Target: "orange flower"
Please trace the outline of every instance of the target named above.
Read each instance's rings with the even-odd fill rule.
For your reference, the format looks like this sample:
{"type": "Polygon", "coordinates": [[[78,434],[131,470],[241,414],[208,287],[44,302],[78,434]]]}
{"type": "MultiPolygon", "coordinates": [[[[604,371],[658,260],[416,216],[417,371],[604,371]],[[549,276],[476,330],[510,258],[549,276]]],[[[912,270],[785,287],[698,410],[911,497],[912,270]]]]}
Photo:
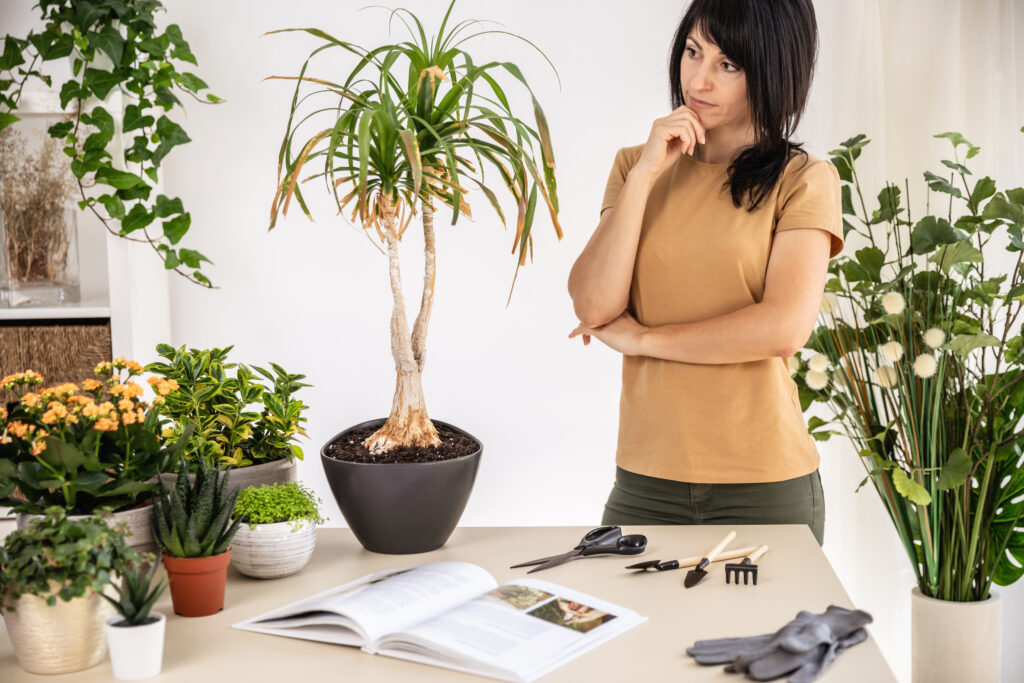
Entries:
{"type": "Polygon", "coordinates": [[[46,450],[46,442],[42,440],[38,440],[33,442],[31,452],[33,456],[39,456],[42,452],[46,450]]]}
{"type": "Polygon", "coordinates": [[[122,398],[118,403],[118,409],[123,412],[134,411],[134,404],[131,400],[127,398],[122,398]]]}
{"type": "Polygon", "coordinates": [[[143,395],[144,390],[141,386],[134,382],[129,381],[124,384],[124,395],[129,398],[135,398],[143,395]]]}
{"type": "Polygon", "coordinates": [[[109,402],[105,401],[100,403],[98,407],[98,411],[100,416],[106,416],[110,414],[114,409],[114,405],[109,402]]]}
{"type": "Polygon", "coordinates": [[[19,438],[24,438],[25,434],[29,431],[30,425],[17,421],[10,423],[8,427],[9,431],[19,438]]]}
{"type": "Polygon", "coordinates": [[[136,416],[135,412],[128,410],[130,411],[123,412],[120,417],[123,424],[128,425],[136,423],[136,416]]]}
{"type": "Polygon", "coordinates": [[[170,393],[178,389],[179,386],[175,379],[169,379],[167,380],[161,380],[156,383],[155,388],[156,393],[161,396],[165,396],[170,393]]]}
{"type": "Polygon", "coordinates": [[[94,402],[90,402],[90,403],[84,406],[81,411],[82,415],[89,418],[96,417],[99,413],[99,409],[94,402]]]}
{"type": "Polygon", "coordinates": [[[102,383],[94,379],[86,379],[82,381],[82,388],[86,391],[93,392],[98,390],[102,388],[102,383]]]}
{"type": "Polygon", "coordinates": [[[0,387],[10,390],[20,385],[36,385],[42,383],[43,377],[38,373],[31,370],[28,370],[23,372],[11,374],[0,379],[0,387]]]}
{"type": "Polygon", "coordinates": [[[6,419],[8,415],[8,413],[5,406],[1,405],[0,406],[0,419],[6,419]]]}
{"type": "Polygon", "coordinates": [[[112,431],[116,430],[118,426],[116,420],[109,417],[101,417],[95,424],[93,428],[99,431],[112,431]]]}
{"type": "Polygon", "coordinates": [[[36,407],[40,401],[40,396],[33,392],[28,392],[21,397],[21,403],[27,407],[30,408],[36,407]]]}

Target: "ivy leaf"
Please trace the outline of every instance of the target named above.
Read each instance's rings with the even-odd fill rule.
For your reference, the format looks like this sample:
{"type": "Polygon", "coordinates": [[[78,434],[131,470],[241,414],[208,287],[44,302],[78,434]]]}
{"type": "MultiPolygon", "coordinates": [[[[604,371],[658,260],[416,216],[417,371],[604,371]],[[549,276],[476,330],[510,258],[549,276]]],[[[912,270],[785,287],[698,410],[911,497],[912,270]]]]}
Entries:
{"type": "Polygon", "coordinates": [[[918,505],[928,505],[932,500],[931,495],[918,483],[908,477],[904,470],[897,468],[892,471],[892,480],[898,492],[912,502],[918,505]]]}
{"type": "Polygon", "coordinates": [[[3,54],[0,58],[0,70],[7,71],[13,70],[13,68],[24,63],[23,50],[24,41],[16,39],[9,35],[5,37],[3,54]]]}
{"type": "Polygon", "coordinates": [[[91,33],[87,34],[91,43],[104,52],[111,60],[116,67],[120,65],[122,59],[124,40],[118,31],[108,24],[98,33],[91,33]]]}
{"type": "Polygon", "coordinates": [[[21,119],[13,114],[6,112],[0,112],[0,130],[1,130],[21,119]]]}
{"type": "Polygon", "coordinates": [[[191,53],[189,44],[184,40],[179,25],[173,24],[168,26],[165,35],[175,47],[171,52],[171,57],[197,65],[197,61],[194,55],[191,53]]]}
{"type": "Polygon", "coordinates": [[[163,158],[168,154],[173,147],[191,141],[182,127],[165,116],[161,116],[157,123],[157,131],[160,141],[158,148],[153,152],[152,159],[153,166],[158,166],[163,158]]]}
{"type": "Polygon", "coordinates": [[[164,222],[163,225],[164,234],[171,244],[176,244],[184,235],[189,230],[191,218],[189,213],[184,213],[164,222]]]}
{"type": "Polygon", "coordinates": [[[170,199],[162,194],[157,196],[155,208],[157,216],[163,218],[176,214],[184,213],[184,209],[180,198],[170,199]]]}
{"type": "Polygon", "coordinates": [[[202,261],[211,262],[203,254],[197,251],[189,249],[180,249],[179,254],[181,261],[188,267],[198,269],[202,261]]]}
{"type": "Polygon", "coordinates": [[[104,207],[108,215],[115,220],[121,220],[125,215],[125,208],[121,199],[113,195],[102,195],[97,199],[104,207]]]}
{"type": "Polygon", "coordinates": [[[204,81],[194,74],[187,72],[180,74],[179,81],[180,84],[187,89],[193,92],[208,88],[208,86],[204,81]]]}
{"type": "Polygon", "coordinates": [[[135,204],[122,221],[121,226],[121,234],[127,234],[143,228],[147,226],[154,220],[155,216],[142,204],[135,204]]]}
{"type": "Polygon", "coordinates": [[[134,174],[118,170],[108,166],[99,168],[96,172],[95,179],[97,183],[108,185],[120,190],[126,190],[145,184],[142,178],[134,174]]]}
{"type": "Polygon", "coordinates": [[[85,71],[85,77],[83,83],[86,86],[101,100],[105,99],[111,90],[123,80],[117,72],[110,72],[97,69],[87,68],[85,71]]]}
{"type": "Polygon", "coordinates": [[[131,104],[126,107],[123,125],[123,131],[126,132],[146,127],[152,126],[155,119],[151,116],[143,115],[141,108],[135,104],[131,104]]]}

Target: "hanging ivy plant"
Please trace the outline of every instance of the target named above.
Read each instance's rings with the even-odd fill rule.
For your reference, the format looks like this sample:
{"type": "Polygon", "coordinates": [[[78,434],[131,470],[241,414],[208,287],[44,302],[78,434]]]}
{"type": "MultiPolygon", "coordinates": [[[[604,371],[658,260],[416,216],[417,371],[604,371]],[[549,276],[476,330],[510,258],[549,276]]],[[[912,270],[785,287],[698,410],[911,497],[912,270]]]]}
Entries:
{"type": "Polygon", "coordinates": [[[179,70],[180,64],[198,64],[178,26],[171,24],[160,34],[153,15],[164,7],[158,0],[39,0],[38,7],[45,29],[22,38],[6,35],[0,62],[0,130],[19,120],[15,113],[24,85],[31,78],[38,78],[53,88],[52,78],[41,70],[41,63],[71,57],[73,74],[59,89],[61,106],[74,112],[72,118],[49,127],[49,136],[61,140],[82,193],[79,208],[91,210],[111,232],[127,240],[151,244],[168,270],[174,270],[192,282],[210,287],[212,282],[201,272],[202,263],[211,261],[198,251],[177,247],[190,228],[191,217],[179,199],[153,193],[161,163],[174,147],[191,141],[184,129],[165,114],[180,106],[179,93],[205,104],[223,101],[211,93],[200,96],[209,86],[194,73],[179,70]],[[103,102],[117,88],[124,94],[125,103],[119,140],[117,127],[121,112],[108,111],[103,102]]]}

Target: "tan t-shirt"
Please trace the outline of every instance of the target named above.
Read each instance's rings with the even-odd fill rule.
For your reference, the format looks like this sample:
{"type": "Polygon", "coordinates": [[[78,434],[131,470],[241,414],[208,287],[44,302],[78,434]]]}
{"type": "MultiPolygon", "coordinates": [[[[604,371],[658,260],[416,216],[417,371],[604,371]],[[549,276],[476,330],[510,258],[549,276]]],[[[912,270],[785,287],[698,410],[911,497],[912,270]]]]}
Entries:
{"type": "MultiPolygon", "coordinates": [[[[725,184],[729,163],[709,164],[683,154],[653,182],[645,209],[631,287],[629,309],[641,324],[650,326],[695,321],[720,316],[762,300],[767,266],[775,231],[800,228],[821,228],[832,234],[830,259],[843,249],[840,181],[837,170],[828,160],[794,153],[778,182],[754,213],[734,206],[725,184]]],[[[726,364],[687,363],[643,356],[624,356],[616,464],[633,473],[693,483],[741,483],[781,481],[806,475],[818,468],[820,458],[803,417],[796,386],[790,375],[787,359],[780,357],[726,364]]],[[[614,205],[630,170],[639,158],[644,144],[619,149],[606,185],[601,211],[614,205]]]]}

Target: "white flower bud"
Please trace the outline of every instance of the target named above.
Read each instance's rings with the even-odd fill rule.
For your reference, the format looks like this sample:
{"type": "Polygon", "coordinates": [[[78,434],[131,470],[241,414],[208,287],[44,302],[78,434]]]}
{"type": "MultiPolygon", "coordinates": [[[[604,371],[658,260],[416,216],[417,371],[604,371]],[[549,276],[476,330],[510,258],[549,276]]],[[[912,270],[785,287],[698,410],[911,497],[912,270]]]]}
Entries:
{"type": "Polygon", "coordinates": [[[939,348],[945,341],[945,334],[941,329],[933,327],[927,330],[923,335],[923,340],[926,345],[933,349],[939,348]]]}
{"type": "Polygon", "coordinates": [[[894,367],[888,366],[881,366],[872,372],[872,378],[875,383],[884,388],[891,388],[895,386],[898,379],[898,374],[894,367]]]}
{"type": "Polygon", "coordinates": [[[882,306],[886,313],[891,314],[898,314],[902,313],[905,307],[905,302],[903,296],[898,292],[889,292],[881,297],[882,306]]]}
{"type": "Polygon", "coordinates": [[[816,391],[825,388],[828,384],[828,377],[827,373],[811,370],[806,373],[805,380],[808,387],[816,391]]]}
{"type": "Polygon", "coordinates": [[[839,303],[837,295],[832,292],[825,292],[822,297],[821,312],[827,315],[833,315],[838,311],[839,303]]]}
{"type": "Polygon", "coordinates": [[[937,369],[937,362],[934,356],[930,354],[919,354],[915,360],[913,366],[915,374],[922,378],[929,378],[933,376],[937,369]]]}
{"type": "Polygon", "coordinates": [[[813,371],[821,373],[825,372],[831,368],[831,365],[827,357],[823,354],[817,353],[808,360],[808,368],[813,371]]]}
{"type": "Polygon", "coordinates": [[[879,352],[884,360],[889,363],[894,363],[900,360],[903,355],[903,346],[898,342],[892,341],[879,346],[879,352]]]}

